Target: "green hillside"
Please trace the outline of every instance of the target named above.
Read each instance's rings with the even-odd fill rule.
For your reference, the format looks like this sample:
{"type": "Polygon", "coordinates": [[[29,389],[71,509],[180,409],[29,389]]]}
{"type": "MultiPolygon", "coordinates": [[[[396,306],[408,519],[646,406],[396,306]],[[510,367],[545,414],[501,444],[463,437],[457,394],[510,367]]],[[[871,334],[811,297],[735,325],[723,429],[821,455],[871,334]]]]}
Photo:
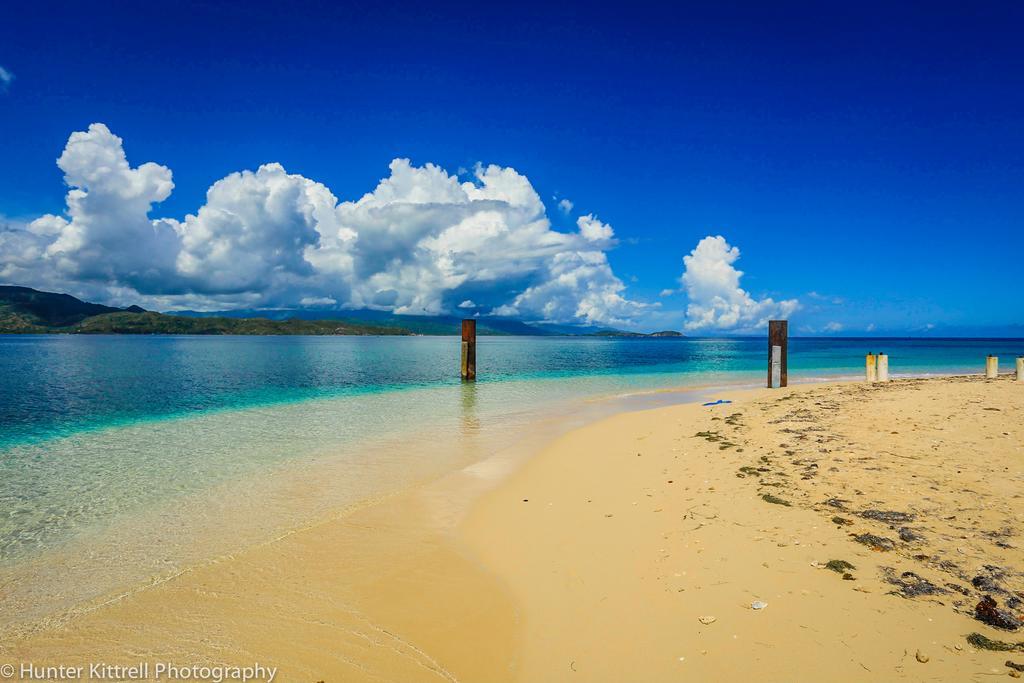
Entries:
{"type": "Polygon", "coordinates": [[[69,295],[43,292],[24,287],[0,286],[0,333],[42,334],[46,333],[99,334],[181,334],[204,335],[409,335],[408,330],[395,326],[370,325],[352,321],[326,320],[269,320],[264,318],[188,317],[146,311],[136,306],[121,309],[84,302],[69,295]]]}
{"type": "Polygon", "coordinates": [[[257,318],[191,318],[151,312],[135,313],[122,311],[89,317],[66,331],[81,334],[181,334],[204,335],[409,335],[408,331],[394,327],[382,327],[352,324],[344,321],[330,320],[311,321],[294,319],[279,321],[257,318]]]}
{"type": "Polygon", "coordinates": [[[0,286],[0,323],[6,331],[38,331],[42,328],[70,326],[92,316],[121,311],[122,309],[84,302],[70,295],[44,292],[25,287],[11,286],[0,286]]]}
{"type": "MultiPolygon", "coordinates": [[[[192,311],[165,313],[147,311],[137,306],[118,308],[85,302],[66,294],[45,292],[25,287],[0,285],[0,334],[36,334],[55,333],[78,334],[299,335],[458,335],[462,319],[452,315],[398,315],[389,312],[368,310],[343,311],[307,309],[293,310],[281,309],[226,311],[211,313],[192,311]]],[[[478,320],[479,335],[585,335],[620,338],[683,337],[679,332],[665,331],[648,334],[584,326],[526,323],[518,320],[492,317],[478,320]]]]}

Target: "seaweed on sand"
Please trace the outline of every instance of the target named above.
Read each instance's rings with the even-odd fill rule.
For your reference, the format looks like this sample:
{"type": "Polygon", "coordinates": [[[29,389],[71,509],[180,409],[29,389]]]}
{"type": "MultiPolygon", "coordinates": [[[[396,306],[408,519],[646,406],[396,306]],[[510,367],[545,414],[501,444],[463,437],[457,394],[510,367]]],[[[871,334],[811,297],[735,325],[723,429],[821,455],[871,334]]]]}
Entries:
{"type": "Polygon", "coordinates": [[[904,512],[868,509],[858,513],[863,518],[892,524],[909,522],[914,519],[914,515],[904,512]]]}
{"type": "Polygon", "coordinates": [[[765,493],[760,497],[766,502],[778,505],[787,506],[791,506],[791,503],[781,498],[775,496],[769,493],[765,493]]]}
{"type": "Polygon", "coordinates": [[[866,534],[854,535],[854,540],[867,546],[876,551],[892,551],[895,547],[895,543],[890,539],[872,534],[866,534]]]}
{"type": "Polygon", "coordinates": [[[831,560],[826,563],[825,568],[841,574],[845,573],[849,570],[854,570],[857,568],[850,563],[844,560],[831,560]]]}
{"type": "Polygon", "coordinates": [[[898,577],[892,568],[884,567],[882,570],[885,581],[891,585],[896,586],[898,590],[891,592],[906,598],[912,598],[927,595],[943,594],[949,592],[915,573],[909,571],[901,573],[898,577]]]}
{"type": "Polygon", "coordinates": [[[991,639],[979,633],[971,633],[966,638],[967,642],[978,649],[1007,652],[1014,651],[1024,652],[1024,642],[1012,643],[991,639]]]}

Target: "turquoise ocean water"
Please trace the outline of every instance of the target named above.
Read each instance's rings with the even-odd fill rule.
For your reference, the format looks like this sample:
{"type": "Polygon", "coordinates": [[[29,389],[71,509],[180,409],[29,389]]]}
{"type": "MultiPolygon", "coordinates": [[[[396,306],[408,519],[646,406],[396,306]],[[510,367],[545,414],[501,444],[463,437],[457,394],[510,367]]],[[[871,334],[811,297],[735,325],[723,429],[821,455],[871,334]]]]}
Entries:
{"type": "MultiPolygon", "coordinates": [[[[764,339],[649,339],[485,337],[478,342],[478,382],[467,386],[457,379],[459,340],[448,337],[190,337],[0,336],[0,586],[8,587],[0,602],[7,624],[72,606],[123,584],[175,570],[232,542],[255,539],[325,512],[473,461],[522,438],[538,420],[620,396],[668,389],[762,384],[767,351],[764,339]],[[233,529],[227,519],[237,519],[246,530],[233,529]]],[[[1005,371],[1024,350],[1024,340],[799,339],[790,339],[790,382],[861,376],[866,351],[887,351],[892,375],[981,372],[986,353],[1001,355],[1005,371]]]]}

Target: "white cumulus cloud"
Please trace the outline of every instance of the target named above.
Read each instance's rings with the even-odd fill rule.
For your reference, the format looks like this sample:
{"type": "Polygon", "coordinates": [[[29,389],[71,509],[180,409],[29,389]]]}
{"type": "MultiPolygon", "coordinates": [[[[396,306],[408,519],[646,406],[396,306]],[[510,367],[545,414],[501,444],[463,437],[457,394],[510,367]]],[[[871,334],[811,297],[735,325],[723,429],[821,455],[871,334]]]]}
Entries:
{"type": "Polygon", "coordinates": [[[7,88],[14,79],[14,74],[9,71],[2,66],[0,66],[0,91],[6,91],[7,88]]]}
{"type": "Polygon", "coordinates": [[[44,260],[64,279],[131,287],[156,294],[177,290],[180,286],[174,266],[179,240],[174,221],[152,220],[147,216],[152,205],[167,198],[174,187],[170,169],[154,163],[146,163],[134,168],[130,167],[122,147],[122,141],[103,124],[93,124],[87,132],[73,133],[57,163],[69,188],[66,198],[67,216],[44,215],[29,224],[28,231],[45,242],[44,260]]]}
{"type": "Polygon", "coordinates": [[[625,286],[614,274],[603,251],[567,251],[556,254],[549,265],[549,277],[539,284],[530,287],[516,297],[512,303],[495,312],[499,315],[522,315],[527,312],[546,321],[580,320],[589,323],[628,324],[653,305],[632,301],[622,296],[625,286]]]}
{"type": "Polygon", "coordinates": [[[614,236],[614,232],[610,225],[603,223],[591,214],[578,218],[577,223],[580,233],[586,240],[597,243],[604,242],[610,242],[614,236]]]}
{"type": "Polygon", "coordinates": [[[120,138],[99,122],[71,135],[58,162],[68,188],[65,215],[44,215],[23,226],[0,228],[0,277],[2,281],[58,289],[112,303],[135,302],[161,309],[313,305],[392,310],[399,313],[443,313],[471,305],[481,313],[562,322],[631,323],[650,306],[629,299],[606,254],[615,244],[614,229],[591,214],[578,218],[576,232],[554,231],[537,193],[527,178],[512,168],[478,164],[467,181],[431,163],[416,167],[408,158],[391,161],[388,175],[364,196],[342,201],[325,185],[270,163],[223,177],[208,189],[205,204],[183,217],[154,218],[151,214],[174,190],[171,169],[153,162],[131,166],[120,138]]]}
{"type": "Polygon", "coordinates": [[[568,199],[564,198],[558,201],[558,207],[563,213],[567,215],[571,213],[574,207],[573,202],[568,199]]]}
{"type": "Polygon", "coordinates": [[[686,313],[685,329],[692,331],[699,330],[716,330],[741,332],[762,330],[769,319],[787,318],[800,306],[796,299],[776,301],[771,298],[755,299],[746,291],[740,287],[740,280],[743,274],[732,265],[741,257],[739,249],[730,245],[723,236],[707,236],[701,240],[689,255],[684,256],[685,271],[680,279],[689,300],[686,313]]]}

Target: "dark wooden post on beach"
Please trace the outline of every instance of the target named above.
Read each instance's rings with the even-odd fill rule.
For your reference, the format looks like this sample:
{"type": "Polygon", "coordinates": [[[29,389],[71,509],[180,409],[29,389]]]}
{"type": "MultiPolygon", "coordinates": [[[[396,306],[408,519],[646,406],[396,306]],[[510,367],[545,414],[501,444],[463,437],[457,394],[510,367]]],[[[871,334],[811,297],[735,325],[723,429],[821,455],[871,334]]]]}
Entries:
{"type": "Polygon", "coordinates": [[[768,365],[767,388],[786,387],[788,383],[788,320],[770,320],[769,324],[768,337],[768,365]]]}
{"type": "Polygon", "coordinates": [[[461,333],[462,337],[461,346],[461,362],[460,367],[462,380],[467,381],[472,381],[476,379],[476,321],[471,319],[466,319],[462,321],[461,333]]]}

